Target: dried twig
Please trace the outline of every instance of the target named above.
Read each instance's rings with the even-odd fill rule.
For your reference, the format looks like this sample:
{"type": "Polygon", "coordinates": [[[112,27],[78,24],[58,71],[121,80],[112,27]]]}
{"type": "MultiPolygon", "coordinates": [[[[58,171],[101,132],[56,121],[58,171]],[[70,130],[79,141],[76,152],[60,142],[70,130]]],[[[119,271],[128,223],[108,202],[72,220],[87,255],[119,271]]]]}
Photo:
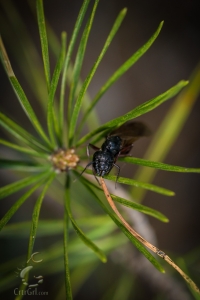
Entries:
{"type": "Polygon", "coordinates": [[[110,206],[119,218],[128,231],[139,241],[148,248],[162,258],[176,270],[186,281],[191,287],[194,290],[200,294],[200,291],[196,284],[192,281],[190,277],[183,272],[171,259],[170,257],[166,255],[163,251],[158,248],[150,243],[146,240],[133,229],[126,221],[122,216],[115,205],[109,192],[105,183],[104,179],[101,177],[100,176],[100,181],[102,188],[110,206]]]}

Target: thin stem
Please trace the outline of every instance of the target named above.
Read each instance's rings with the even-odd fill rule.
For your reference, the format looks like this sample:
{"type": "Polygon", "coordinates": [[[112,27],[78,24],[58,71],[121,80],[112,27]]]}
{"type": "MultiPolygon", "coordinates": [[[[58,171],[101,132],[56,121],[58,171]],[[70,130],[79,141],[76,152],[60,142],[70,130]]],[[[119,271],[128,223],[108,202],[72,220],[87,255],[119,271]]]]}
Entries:
{"type": "Polygon", "coordinates": [[[152,251],[162,258],[176,270],[186,281],[191,287],[194,290],[198,293],[200,294],[200,291],[196,284],[192,281],[190,277],[183,272],[171,259],[170,257],[166,255],[163,251],[158,248],[150,243],[146,240],[133,229],[126,221],[122,216],[115,205],[109,192],[105,183],[104,179],[101,177],[100,176],[100,181],[102,188],[110,206],[122,222],[123,224],[132,235],[133,236],[144,245],[152,251]]]}
{"type": "Polygon", "coordinates": [[[59,116],[61,136],[62,136],[63,132],[64,122],[64,104],[65,92],[67,77],[67,73],[71,57],[74,46],[83,20],[90,0],[85,0],[80,10],[71,39],[69,45],[64,65],[63,74],[61,84],[60,103],[59,112],[59,116]]]}
{"type": "Polygon", "coordinates": [[[65,277],[66,295],[66,299],[71,300],[73,299],[72,296],[71,284],[70,279],[69,260],[68,257],[68,242],[69,236],[68,238],[69,226],[69,219],[67,207],[67,203],[69,200],[70,195],[69,194],[70,179],[68,173],[66,176],[65,199],[65,202],[64,200],[65,205],[64,218],[64,257],[65,273],[65,277]]]}

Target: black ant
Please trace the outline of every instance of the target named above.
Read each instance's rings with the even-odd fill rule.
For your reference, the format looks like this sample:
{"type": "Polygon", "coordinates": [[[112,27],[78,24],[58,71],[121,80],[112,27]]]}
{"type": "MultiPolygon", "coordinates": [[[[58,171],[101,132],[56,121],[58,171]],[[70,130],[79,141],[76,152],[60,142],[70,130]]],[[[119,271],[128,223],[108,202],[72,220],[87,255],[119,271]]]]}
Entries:
{"type": "Polygon", "coordinates": [[[93,172],[96,179],[99,182],[96,176],[100,176],[102,177],[106,175],[111,171],[114,165],[118,169],[116,181],[117,182],[119,175],[120,171],[120,167],[116,163],[118,157],[122,157],[128,155],[133,147],[133,143],[140,137],[149,135],[150,132],[146,125],[140,122],[135,122],[131,121],[127,122],[118,128],[112,131],[107,137],[105,141],[100,148],[99,148],[92,144],[88,144],[87,149],[87,153],[88,157],[90,156],[89,147],[90,147],[95,151],[93,155],[93,159],[84,169],[81,174],[82,175],[87,168],[92,165],[93,172]]]}

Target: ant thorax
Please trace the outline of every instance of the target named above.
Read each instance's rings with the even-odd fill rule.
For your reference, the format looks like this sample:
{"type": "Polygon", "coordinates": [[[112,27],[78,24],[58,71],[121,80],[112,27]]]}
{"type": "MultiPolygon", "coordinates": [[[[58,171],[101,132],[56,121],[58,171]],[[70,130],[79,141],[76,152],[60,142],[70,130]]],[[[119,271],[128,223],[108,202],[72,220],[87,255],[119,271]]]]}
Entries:
{"type": "Polygon", "coordinates": [[[103,152],[107,151],[111,152],[114,156],[114,157],[118,155],[121,149],[122,141],[122,139],[118,136],[108,136],[106,140],[103,144],[101,148],[103,152]]]}

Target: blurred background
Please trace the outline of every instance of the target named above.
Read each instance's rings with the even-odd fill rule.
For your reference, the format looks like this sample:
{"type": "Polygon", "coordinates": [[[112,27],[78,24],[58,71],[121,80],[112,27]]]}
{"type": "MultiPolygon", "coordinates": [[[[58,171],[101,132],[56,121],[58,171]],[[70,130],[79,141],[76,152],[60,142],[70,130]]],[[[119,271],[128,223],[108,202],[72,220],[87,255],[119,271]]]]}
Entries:
{"type": "MultiPolygon", "coordinates": [[[[100,122],[104,123],[127,112],[146,101],[162,93],[183,79],[188,80],[199,61],[200,45],[200,34],[199,1],[193,0],[185,2],[168,0],[159,1],[153,0],[136,1],[126,0],[100,0],[88,44],[82,72],[82,79],[86,77],[104,44],[106,38],[121,8],[128,7],[128,12],[107,53],[101,63],[89,88],[90,96],[94,97],[99,89],[117,68],[124,62],[150,38],[157,28],[160,22],[164,20],[164,26],[157,40],[144,56],[119,80],[111,88],[103,97],[97,106],[100,122]]],[[[159,171],[153,183],[171,190],[175,191],[176,195],[168,198],[154,193],[148,192],[143,203],[162,212],[169,218],[170,222],[166,224],[149,217],[149,221],[157,237],[159,248],[178,257],[186,254],[200,246],[199,213],[200,209],[199,198],[199,184],[200,176],[196,174],[184,174],[159,171]]],[[[0,31],[16,76],[24,89],[38,116],[40,112],[39,106],[23,75],[18,63],[19,56],[21,65],[24,61],[23,52],[19,51],[19,44],[26,43],[15,34],[15,29],[20,33],[21,23],[12,24],[12,8],[9,17],[5,11],[5,3],[14,5],[26,25],[27,32],[40,52],[40,44],[38,30],[35,18],[29,7],[28,2],[23,0],[15,1],[0,0],[0,31]]],[[[200,167],[200,103],[198,99],[180,135],[173,146],[165,161],[166,163],[188,167],[200,167]]],[[[44,1],[45,16],[59,38],[62,30],[67,31],[69,41],[82,1],[56,0],[44,1]]],[[[21,109],[11,88],[1,64],[0,69],[0,83],[1,87],[0,100],[0,107],[1,111],[12,117],[26,128],[30,128],[30,132],[34,132],[25,115],[21,113],[21,109]]],[[[98,273],[103,282],[105,273],[109,274],[109,280],[122,270],[115,264],[114,260],[110,260],[107,265],[102,265],[88,281],[86,286],[77,293],[75,299],[104,299],[99,291],[101,284],[97,287],[94,283],[97,279],[98,273]]],[[[138,119],[145,122],[150,127],[152,134],[156,131],[174,101],[169,100],[158,108],[138,119]]],[[[130,295],[130,299],[173,299],[164,295],[159,297],[156,291],[142,278],[136,279],[138,293],[134,298],[130,295]]],[[[133,156],[142,158],[151,140],[151,137],[139,140],[131,151],[133,156]]],[[[1,243],[1,260],[7,251],[12,253],[10,240],[3,239],[1,243]]],[[[133,176],[138,166],[128,166],[124,164],[122,168],[122,175],[133,176]]],[[[60,217],[60,210],[54,208],[53,203],[50,203],[49,210],[50,217],[60,217]]],[[[26,211],[20,211],[26,220],[31,212],[31,207],[25,207],[26,211]]],[[[1,186],[11,179],[1,176],[2,181],[1,186]]],[[[1,215],[7,211],[9,205],[2,206],[1,215]]],[[[192,299],[186,291],[186,298],[181,297],[176,299],[192,299]]],[[[1,156],[6,157],[10,155],[1,150],[1,156]]],[[[38,118],[43,122],[42,115],[38,118]]],[[[50,294],[48,299],[54,299],[50,294]]],[[[55,63],[52,56],[52,63],[55,63]]]]}

